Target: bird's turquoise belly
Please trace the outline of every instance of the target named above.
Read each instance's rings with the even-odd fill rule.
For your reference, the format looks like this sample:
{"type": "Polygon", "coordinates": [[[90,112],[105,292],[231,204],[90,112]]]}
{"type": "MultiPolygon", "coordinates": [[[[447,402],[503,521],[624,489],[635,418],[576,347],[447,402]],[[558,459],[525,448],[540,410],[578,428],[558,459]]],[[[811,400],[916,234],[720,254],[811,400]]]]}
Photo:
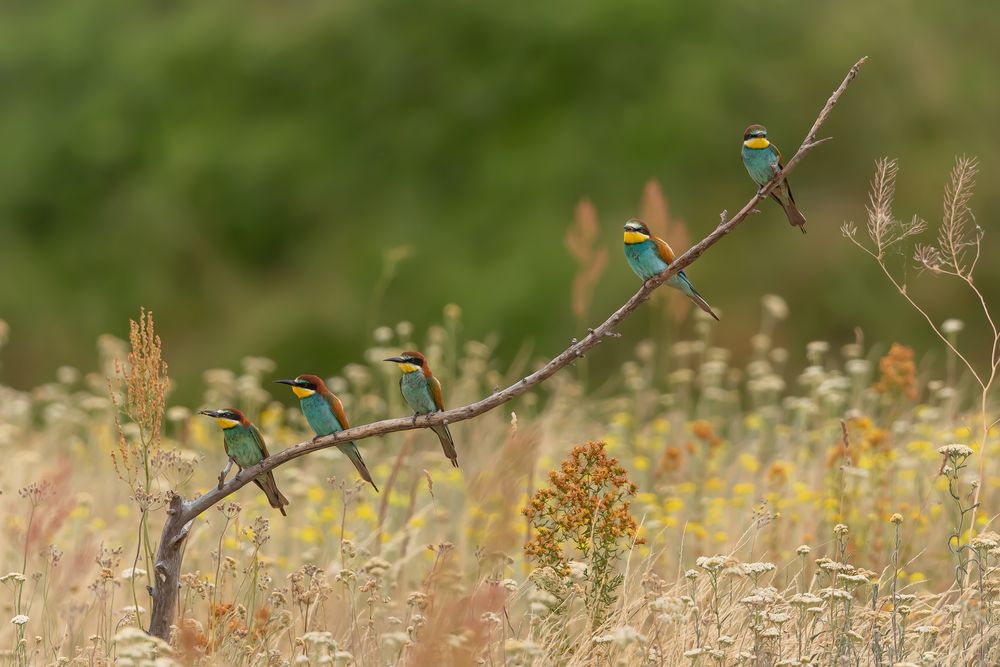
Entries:
{"type": "Polygon", "coordinates": [[[643,280],[647,280],[657,275],[667,268],[667,264],[657,255],[655,247],[650,240],[643,243],[625,245],[625,254],[628,262],[633,271],[643,280]]]}
{"type": "Polygon", "coordinates": [[[769,148],[761,149],[752,149],[743,147],[742,152],[743,160],[746,168],[750,176],[757,184],[762,186],[771,180],[774,175],[772,165],[777,166],[778,162],[778,158],[769,148]]]}
{"type": "Polygon", "coordinates": [[[310,426],[315,433],[320,436],[327,435],[341,431],[342,427],[324,397],[317,393],[300,400],[302,410],[310,426]]]}
{"type": "Polygon", "coordinates": [[[401,392],[407,403],[414,412],[422,414],[429,413],[437,411],[437,407],[434,402],[426,379],[421,372],[405,373],[401,379],[401,392]]]}

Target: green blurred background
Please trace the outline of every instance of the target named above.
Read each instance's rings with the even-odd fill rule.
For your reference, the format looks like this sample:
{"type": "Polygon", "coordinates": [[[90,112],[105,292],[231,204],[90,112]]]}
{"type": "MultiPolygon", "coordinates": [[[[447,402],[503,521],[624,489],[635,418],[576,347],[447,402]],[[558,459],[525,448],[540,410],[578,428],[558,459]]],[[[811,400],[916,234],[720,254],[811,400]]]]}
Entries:
{"type": "MultiPolygon", "coordinates": [[[[197,396],[202,368],[236,365],[244,354],[273,356],[285,376],[306,370],[332,375],[367,347],[373,326],[409,320],[420,328],[440,320],[445,303],[461,305],[465,336],[500,335],[499,357],[509,358],[527,338],[539,355],[552,356],[580,331],[569,308],[569,287],[576,268],[562,241],[578,200],[586,195],[596,204],[610,258],[588,318],[598,322],[638,287],[620,256],[621,223],[637,211],[644,183],[655,177],[696,240],[714,228],[721,210],[737,211],[754,191],[738,157],[742,130],[750,122],[766,123],[776,144],[789,156],[848,67],[863,54],[871,60],[823,130],[836,138],[804,161],[791,180],[809,224],[807,236],[794,232],[772,202],[689,270],[692,280],[724,317],[718,340],[745,356],[765,292],[785,296],[793,312],[781,341],[793,348],[816,337],[843,344],[860,325],[870,341],[899,341],[932,350],[926,327],[879,276],[878,267],[840,237],[844,220],[863,222],[867,183],[877,156],[900,157],[897,212],[939,221],[942,189],[956,153],[981,156],[981,187],[971,203],[987,233],[979,282],[993,295],[1000,278],[993,221],[999,211],[1000,86],[1000,7],[994,3],[672,1],[474,2],[468,0],[293,2],[6,2],[0,15],[0,315],[12,328],[1,362],[3,381],[25,388],[46,380],[63,364],[95,368],[95,337],[107,331],[123,336],[141,304],[155,311],[171,369],[184,396],[197,396]],[[413,251],[378,298],[386,256],[404,245],[413,251]]],[[[914,275],[911,284],[939,320],[952,315],[968,320],[967,342],[983,340],[971,297],[951,282],[914,275]]],[[[623,330],[629,343],[657,328],[646,308],[623,330]]],[[[591,363],[610,370],[632,345],[604,345],[591,363]]]]}

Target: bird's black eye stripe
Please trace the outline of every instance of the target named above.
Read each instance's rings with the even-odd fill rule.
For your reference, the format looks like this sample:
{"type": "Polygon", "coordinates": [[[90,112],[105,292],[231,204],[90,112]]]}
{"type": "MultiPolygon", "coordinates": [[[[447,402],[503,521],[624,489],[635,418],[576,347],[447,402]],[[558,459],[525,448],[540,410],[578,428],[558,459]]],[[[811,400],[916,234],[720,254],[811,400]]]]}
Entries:
{"type": "Polygon", "coordinates": [[[404,359],[405,363],[406,363],[419,366],[422,365],[420,360],[412,357],[411,357],[404,359]]]}

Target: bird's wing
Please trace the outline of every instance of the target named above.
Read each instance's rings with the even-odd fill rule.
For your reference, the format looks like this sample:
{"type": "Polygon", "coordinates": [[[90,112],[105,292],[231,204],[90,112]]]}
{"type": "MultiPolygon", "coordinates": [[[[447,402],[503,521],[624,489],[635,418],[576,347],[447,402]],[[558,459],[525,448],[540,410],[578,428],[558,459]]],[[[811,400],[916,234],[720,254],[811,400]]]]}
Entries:
{"type": "Polygon", "coordinates": [[[769,149],[777,156],[779,169],[784,169],[784,161],[782,156],[778,148],[772,143],[769,144],[769,149]]]}
{"type": "Polygon", "coordinates": [[[444,411],[443,398],[441,386],[436,377],[432,376],[428,378],[428,388],[430,389],[432,397],[436,406],[440,411],[444,411]]]}
{"type": "Polygon", "coordinates": [[[350,426],[343,408],[342,402],[335,395],[329,394],[331,395],[325,395],[324,397],[334,414],[336,418],[340,423],[342,429],[348,429],[350,426]]]}
{"type": "Polygon", "coordinates": [[[269,455],[263,436],[255,425],[251,424],[249,430],[261,453],[263,458],[267,458],[269,455]]]}
{"type": "Polygon", "coordinates": [[[654,236],[650,237],[654,244],[658,255],[665,263],[669,264],[673,262],[675,258],[674,253],[666,241],[654,236]]]}

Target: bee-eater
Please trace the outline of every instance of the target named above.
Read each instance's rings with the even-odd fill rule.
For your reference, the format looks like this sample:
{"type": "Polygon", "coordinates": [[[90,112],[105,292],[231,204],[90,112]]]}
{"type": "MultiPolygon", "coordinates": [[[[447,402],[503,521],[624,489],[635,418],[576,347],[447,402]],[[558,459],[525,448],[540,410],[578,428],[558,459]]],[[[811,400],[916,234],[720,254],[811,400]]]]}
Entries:
{"type": "MultiPolygon", "coordinates": [[[[742,158],[745,166],[753,181],[762,187],[784,168],[783,159],[778,149],[767,138],[767,130],[763,126],[755,124],[747,127],[744,133],[742,148],[742,158]]],[[[797,208],[789,185],[783,178],[772,190],[770,194],[784,210],[790,224],[799,228],[802,233],[807,233],[804,227],[806,219],[797,208]]]]}
{"type": "MultiPolygon", "coordinates": [[[[624,253],[630,267],[644,282],[663,272],[675,258],[673,251],[665,241],[651,234],[646,224],[636,219],[630,219],[624,225],[624,253]]],[[[698,293],[682,270],[665,282],[667,285],[681,291],[703,310],[717,320],[719,319],[705,299],[698,293]]]]}
{"type": "MultiPolygon", "coordinates": [[[[350,428],[342,403],[328,388],[319,376],[304,373],[292,380],[276,380],[277,383],[289,385],[294,394],[300,399],[300,407],[317,438],[335,433],[350,428]]],[[[347,456],[354,465],[363,479],[369,483],[378,491],[354,441],[337,445],[338,449],[347,456]]]]}
{"type": "MultiPolygon", "coordinates": [[[[263,437],[257,427],[248,420],[241,411],[233,408],[218,410],[201,410],[200,414],[215,418],[224,435],[224,445],[229,461],[219,477],[220,489],[234,462],[241,470],[254,466],[269,456],[263,437]]],[[[282,515],[286,515],[284,508],[289,502],[278,489],[272,471],[257,476],[253,481],[265,494],[272,508],[278,509],[282,515]]]]}
{"type": "MultiPolygon", "coordinates": [[[[444,410],[441,385],[439,381],[433,376],[426,359],[421,353],[410,351],[397,356],[385,359],[384,361],[397,363],[403,374],[400,380],[400,390],[406,402],[416,415],[427,414],[444,410]]],[[[455,445],[446,423],[430,427],[438,436],[445,454],[451,460],[453,467],[459,467],[455,445]]]]}

